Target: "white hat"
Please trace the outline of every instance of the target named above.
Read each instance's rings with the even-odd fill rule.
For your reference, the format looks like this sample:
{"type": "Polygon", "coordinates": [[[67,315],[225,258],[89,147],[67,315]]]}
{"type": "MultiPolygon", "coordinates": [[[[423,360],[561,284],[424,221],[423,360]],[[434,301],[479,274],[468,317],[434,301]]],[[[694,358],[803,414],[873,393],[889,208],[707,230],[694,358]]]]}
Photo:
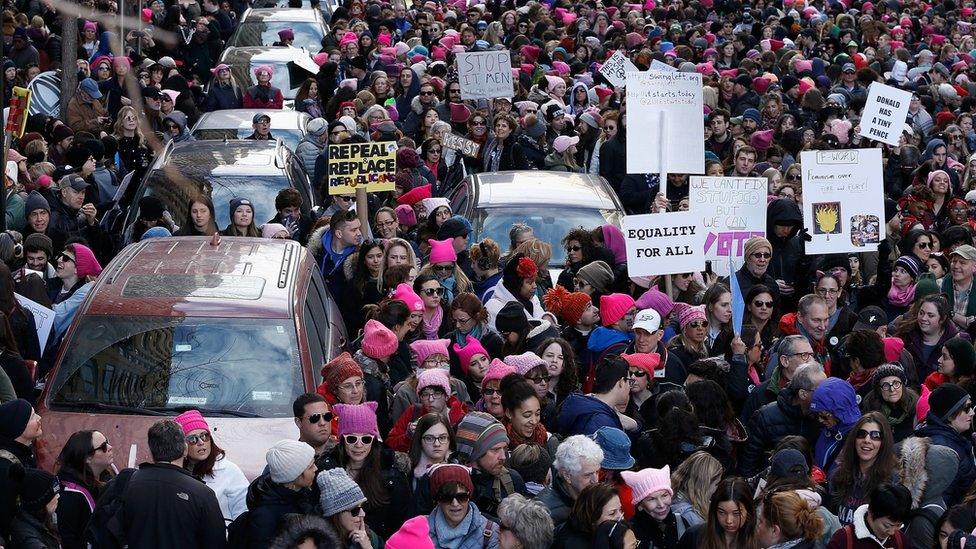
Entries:
{"type": "Polygon", "coordinates": [[[265,453],[272,482],[280,484],[292,482],[299,478],[314,460],[315,456],[314,449],[306,443],[295,440],[286,439],[276,443],[265,453]]]}
{"type": "Polygon", "coordinates": [[[17,162],[13,161],[7,161],[5,168],[5,174],[12,182],[16,183],[18,179],[18,167],[17,162]]]}
{"type": "Polygon", "coordinates": [[[633,329],[642,329],[653,334],[661,327],[662,317],[654,308],[650,308],[639,311],[635,316],[633,327],[633,329]]]}

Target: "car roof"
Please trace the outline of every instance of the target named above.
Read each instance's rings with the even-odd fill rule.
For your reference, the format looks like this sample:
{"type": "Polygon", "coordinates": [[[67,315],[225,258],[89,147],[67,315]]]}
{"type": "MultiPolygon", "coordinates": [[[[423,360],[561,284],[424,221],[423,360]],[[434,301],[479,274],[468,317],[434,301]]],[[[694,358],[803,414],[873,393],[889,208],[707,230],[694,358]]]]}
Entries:
{"type": "Polygon", "coordinates": [[[263,21],[274,22],[316,22],[320,21],[320,15],[315,12],[318,10],[299,8],[253,8],[244,13],[241,23],[259,22],[263,21]]]}
{"type": "Polygon", "coordinates": [[[474,185],[475,207],[479,208],[550,205],[612,210],[620,208],[608,185],[602,178],[586,174],[533,170],[531,171],[511,171],[484,173],[473,176],[474,185]]]}
{"type": "Polygon", "coordinates": [[[178,143],[169,149],[154,162],[153,169],[174,168],[183,176],[194,179],[194,177],[243,175],[252,176],[277,176],[282,174],[284,166],[276,161],[281,153],[277,141],[241,140],[203,140],[178,143]]]}
{"type": "Polygon", "coordinates": [[[231,61],[240,62],[242,61],[249,62],[256,58],[262,61],[269,62],[285,62],[292,61],[302,55],[309,56],[308,51],[300,48],[281,46],[244,46],[242,47],[230,47],[225,50],[221,60],[224,62],[231,61]]]}
{"type": "Polygon", "coordinates": [[[90,293],[82,313],[89,315],[185,316],[259,318],[289,318],[293,316],[294,302],[293,289],[301,276],[309,276],[315,260],[298,242],[287,240],[234,237],[221,237],[215,247],[211,237],[172,237],[164,239],[149,239],[127,246],[106,267],[90,293]]]}
{"type": "Polygon", "coordinates": [[[197,130],[210,129],[245,128],[251,128],[253,124],[253,118],[256,114],[261,113],[268,115],[271,120],[272,133],[275,128],[282,129],[303,129],[311,117],[305,112],[281,109],[227,109],[203,113],[192,129],[191,133],[197,130]]]}

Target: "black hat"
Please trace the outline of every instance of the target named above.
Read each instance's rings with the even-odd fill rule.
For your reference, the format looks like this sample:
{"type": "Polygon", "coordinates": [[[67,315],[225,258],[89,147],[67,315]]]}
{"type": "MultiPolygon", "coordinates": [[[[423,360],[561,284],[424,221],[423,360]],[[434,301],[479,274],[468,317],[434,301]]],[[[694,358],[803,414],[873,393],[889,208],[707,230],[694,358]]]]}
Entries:
{"type": "Polygon", "coordinates": [[[79,170],[86,162],[91,155],[92,157],[92,152],[88,147],[81,143],[73,143],[65,153],[65,163],[75,170],[79,170]]]}
{"type": "Polygon", "coordinates": [[[944,422],[948,421],[955,414],[970,400],[970,396],[966,390],[960,386],[952,383],[944,383],[934,390],[929,397],[929,414],[944,422]]]}
{"type": "Polygon", "coordinates": [[[907,383],[907,377],[904,368],[897,364],[889,363],[891,364],[883,364],[877,367],[872,375],[872,388],[877,391],[881,382],[884,378],[894,376],[899,378],[903,385],[907,383]]]}
{"type": "Polygon", "coordinates": [[[456,237],[468,235],[468,230],[464,223],[458,219],[454,218],[448,218],[441,226],[438,230],[436,236],[437,240],[452,239],[456,237]]]}
{"type": "Polygon", "coordinates": [[[785,75],[780,79],[781,84],[781,88],[783,92],[787,92],[794,87],[798,85],[799,81],[795,76],[791,75],[785,75]]]}
{"type": "Polygon", "coordinates": [[[3,403],[0,407],[0,437],[10,439],[14,439],[22,435],[26,428],[31,416],[33,409],[29,402],[23,399],[16,399],[3,403]]]}
{"type": "Polygon", "coordinates": [[[360,55],[352,58],[349,62],[350,67],[360,69],[364,71],[368,71],[368,66],[366,58],[360,55]]]}
{"type": "Polygon", "coordinates": [[[884,209],[885,221],[888,222],[898,214],[899,210],[897,202],[889,198],[884,198],[884,209]]]}
{"type": "Polygon", "coordinates": [[[40,193],[36,189],[27,196],[25,203],[25,213],[28,214],[36,210],[44,210],[50,213],[51,209],[47,199],[40,193]]]}
{"type": "Polygon", "coordinates": [[[802,453],[795,449],[789,448],[778,451],[774,454],[771,459],[770,475],[779,478],[785,478],[801,476],[802,477],[809,475],[810,467],[802,453]]]}
{"type": "Polygon", "coordinates": [[[161,99],[161,92],[158,88],[150,86],[152,87],[146,87],[142,88],[142,95],[144,98],[148,98],[157,100],[161,99]]]}
{"type": "Polygon", "coordinates": [[[496,317],[495,326],[498,331],[503,333],[508,332],[515,332],[520,333],[528,329],[529,324],[525,309],[522,304],[516,301],[510,301],[500,310],[496,317]]]}
{"type": "Polygon", "coordinates": [[[144,220],[155,221],[161,219],[163,216],[165,208],[162,202],[154,196],[145,196],[138,201],[139,211],[139,217],[144,220]]]}
{"type": "Polygon", "coordinates": [[[47,504],[60,492],[61,487],[58,478],[50,473],[40,469],[28,469],[23,477],[21,488],[21,506],[26,512],[36,513],[44,509],[47,504]]]}
{"type": "Polygon", "coordinates": [[[736,84],[740,84],[744,87],[751,89],[752,83],[752,78],[747,74],[741,74],[736,77],[735,82],[736,84]]]}
{"type": "Polygon", "coordinates": [[[873,331],[880,327],[888,324],[888,319],[886,313],[880,308],[876,306],[867,306],[858,313],[858,319],[853,328],[855,330],[869,330],[873,331]]]}

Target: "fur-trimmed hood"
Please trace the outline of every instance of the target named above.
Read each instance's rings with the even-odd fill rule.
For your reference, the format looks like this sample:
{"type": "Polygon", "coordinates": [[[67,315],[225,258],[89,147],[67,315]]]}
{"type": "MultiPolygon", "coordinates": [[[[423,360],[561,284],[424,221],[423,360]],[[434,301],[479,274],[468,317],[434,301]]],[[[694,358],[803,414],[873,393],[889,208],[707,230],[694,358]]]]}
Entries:
{"type": "Polygon", "coordinates": [[[274,542],[269,549],[285,549],[295,547],[307,538],[311,537],[315,542],[317,547],[339,547],[339,537],[334,527],[324,518],[314,515],[300,515],[296,514],[288,520],[284,521],[284,525],[274,542]]]}
{"type": "Polygon", "coordinates": [[[329,229],[328,224],[313,231],[308,240],[307,249],[317,260],[321,260],[324,250],[322,246],[322,238],[329,229]]]}
{"type": "Polygon", "coordinates": [[[958,465],[958,457],[953,449],[943,446],[931,444],[930,438],[912,436],[901,442],[898,472],[901,484],[907,488],[912,496],[912,507],[916,508],[932,503],[943,503],[943,495],[950,486],[957,473],[958,465]]]}

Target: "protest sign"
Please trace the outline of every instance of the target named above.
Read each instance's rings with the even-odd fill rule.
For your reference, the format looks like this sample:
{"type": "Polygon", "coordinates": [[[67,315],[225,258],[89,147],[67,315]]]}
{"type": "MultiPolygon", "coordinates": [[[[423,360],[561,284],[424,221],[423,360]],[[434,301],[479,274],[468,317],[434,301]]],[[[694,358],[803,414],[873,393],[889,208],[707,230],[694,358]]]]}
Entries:
{"type": "Polygon", "coordinates": [[[871,84],[860,124],[860,135],[864,137],[894,146],[898,146],[908,113],[911,92],[875,82],[871,84]]]}
{"type": "Polygon", "coordinates": [[[511,59],[508,50],[494,50],[484,52],[462,53],[457,54],[457,71],[463,100],[490,99],[500,97],[510,98],[514,96],[511,59]]]}
{"type": "Polygon", "coordinates": [[[39,345],[42,351],[46,348],[46,344],[54,323],[55,317],[55,312],[51,309],[44,306],[30,299],[19,294],[15,293],[15,297],[20,305],[31,312],[33,315],[38,337],[39,345]]]}
{"type": "Polygon", "coordinates": [[[478,156],[480,145],[475,142],[452,133],[445,133],[441,139],[442,146],[447,148],[456,150],[465,156],[475,158],[478,156]]]}
{"type": "Polygon", "coordinates": [[[803,210],[804,226],[813,239],[805,245],[807,255],[837,253],[875,251],[880,240],[885,238],[885,222],[883,197],[882,156],[881,148],[815,151],[802,151],[801,156],[803,191],[803,210]]]}
{"type": "Polygon", "coordinates": [[[629,276],[647,276],[690,272],[703,270],[704,264],[704,232],[699,225],[701,220],[694,212],[679,212],[624,216],[623,231],[625,236],[628,270],[629,276]]]}
{"type": "Polygon", "coordinates": [[[396,142],[372,142],[366,143],[329,145],[328,186],[328,195],[354,194],[357,187],[364,186],[368,192],[393,191],[395,186],[396,166],[396,142]]]}
{"type": "Polygon", "coordinates": [[[675,72],[678,70],[672,66],[662,62],[656,59],[652,59],[650,66],[650,70],[662,71],[667,72],[675,72]]]}
{"type": "Polygon", "coordinates": [[[638,68],[618,49],[603,65],[600,72],[610,83],[616,87],[624,87],[626,84],[626,72],[637,72],[638,68]]]}
{"type": "Polygon", "coordinates": [[[744,243],[753,236],[764,236],[766,228],[767,178],[733,177],[701,177],[695,176],[690,178],[689,209],[696,214],[700,226],[705,232],[704,252],[706,260],[711,260],[714,271],[722,276],[728,274],[728,257],[742,258],[744,243]]]}
{"type": "Polygon", "coordinates": [[[697,73],[646,71],[647,72],[627,72],[626,102],[627,106],[627,127],[633,131],[639,131],[640,139],[627,139],[627,172],[636,174],[665,172],[671,173],[704,174],[704,149],[703,98],[702,76],[697,73]]]}

